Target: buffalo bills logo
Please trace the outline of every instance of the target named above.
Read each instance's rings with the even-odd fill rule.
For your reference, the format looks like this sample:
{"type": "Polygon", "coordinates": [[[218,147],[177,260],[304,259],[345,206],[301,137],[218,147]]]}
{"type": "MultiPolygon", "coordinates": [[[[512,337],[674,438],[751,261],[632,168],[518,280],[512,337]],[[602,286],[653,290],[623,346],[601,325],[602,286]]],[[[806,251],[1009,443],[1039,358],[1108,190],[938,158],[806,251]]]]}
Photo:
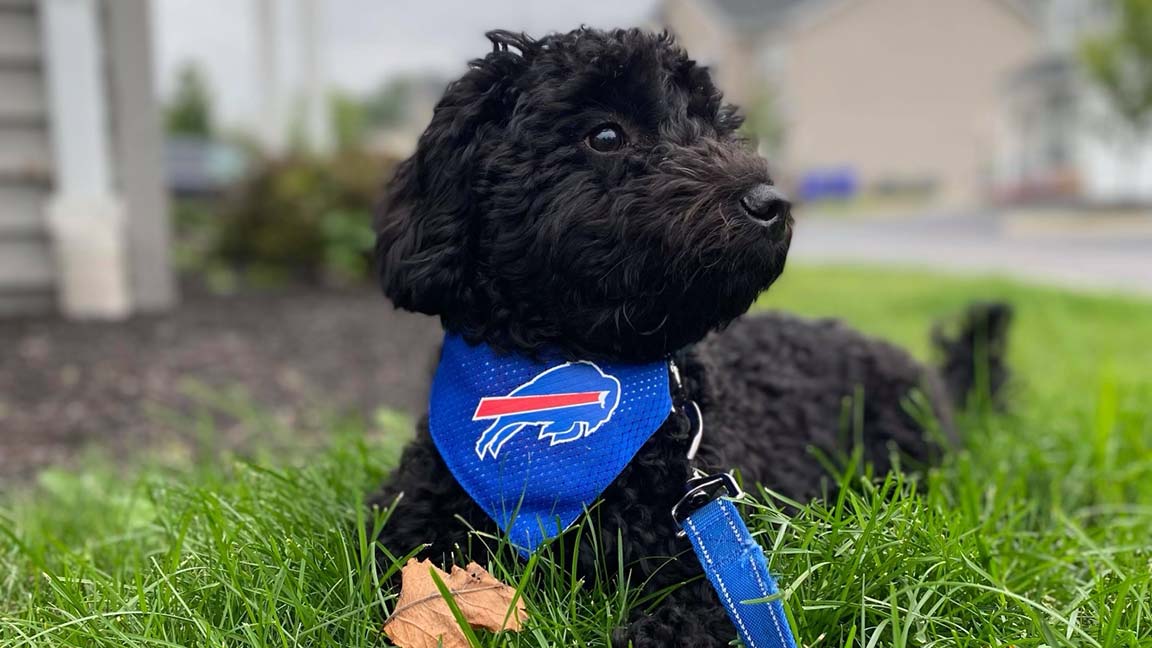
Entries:
{"type": "Polygon", "coordinates": [[[476,454],[483,460],[487,455],[496,458],[504,444],[527,426],[539,427],[538,436],[540,440],[548,439],[551,446],[574,441],[592,434],[610,419],[620,402],[621,383],[616,377],[606,374],[590,361],[565,363],[547,370],[503,396],[481,398],[473,416],[473,421],[494,420],[476,442],[476,454]]]}

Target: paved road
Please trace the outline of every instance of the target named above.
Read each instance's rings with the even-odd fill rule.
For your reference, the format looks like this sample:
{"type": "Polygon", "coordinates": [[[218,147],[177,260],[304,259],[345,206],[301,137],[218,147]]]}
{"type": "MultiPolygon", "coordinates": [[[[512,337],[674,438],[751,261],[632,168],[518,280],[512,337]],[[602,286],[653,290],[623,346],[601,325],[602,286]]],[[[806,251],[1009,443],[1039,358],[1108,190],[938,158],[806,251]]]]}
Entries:
{"type": "Polygon", "coordinates": [[[970,213],[884,219],[836,217],[799,217],[791,258],[804,261],[874,263],[921,266],[951,272],[998,274],[1069,286],[1152,293],[1152,220],[1119,226],[1081,226],[1082,221],[1066,219],[1054,223],[1021,218],[1001,217],[987,213],[970,213]]]}

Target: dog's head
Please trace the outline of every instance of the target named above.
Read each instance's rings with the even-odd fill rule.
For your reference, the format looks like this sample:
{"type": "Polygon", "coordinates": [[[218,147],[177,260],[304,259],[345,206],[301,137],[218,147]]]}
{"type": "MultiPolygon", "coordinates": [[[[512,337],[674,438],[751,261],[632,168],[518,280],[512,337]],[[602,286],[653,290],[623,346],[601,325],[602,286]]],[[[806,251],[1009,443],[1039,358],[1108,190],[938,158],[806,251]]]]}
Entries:
{"type": "Polygon", "coordinates": [[[399,165],[379,214],[377,251],[382,288],[398,307],[441,316],[445,328],[502,349],[531,351],[553,344],[574,357],[650,361],[693,342],[741,314],[782,272],[792,232],[789,204],[773,187],[766,165],[735,132],[742,120],[713,85],[709,75],[667,37],[635,30],[602,31],[581,29],[536,40],[506,32],[489,32],[495,51],[471,63],[468,73],[448,87],[413,155],[399,165]]]}

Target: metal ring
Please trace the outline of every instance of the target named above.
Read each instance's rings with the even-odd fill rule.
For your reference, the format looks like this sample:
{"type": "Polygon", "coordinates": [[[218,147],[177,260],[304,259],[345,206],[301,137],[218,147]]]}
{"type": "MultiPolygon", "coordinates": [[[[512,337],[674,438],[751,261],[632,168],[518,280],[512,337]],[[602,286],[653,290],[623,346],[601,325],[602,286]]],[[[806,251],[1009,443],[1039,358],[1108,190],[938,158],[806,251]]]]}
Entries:
{"type": "Polygon", "coordinates": [[[670,372],[674,380],[676,391],[682,390],[683,386],[682,379],[677,365],[673,359],[669,359],[668,365],[669,365],[670,372]]]}
{"type": "MultiPolygon", "coordinates": [[[[690,461],[694,460],[701,443],[704,431],[704,423],[702,413],[697,403],[693,399],[687,402],[695,413],[696,426],[696,430],[694,434],[687,453],[687,459],[690,461]]],[[[687,408],[685,408],[685,413],[690,419],[693,418],[688,412],[687,408]]]]}
{"type": "MultiPolygon", "coordinates": [[[[744,494],[730,471],[693,478],[688,481],[686,494],[673,506],[671,513],[674,520],[681,528],[685,519],[697,510],[718,498],[723,497],[733,500],[742,498],[744,494]]],[[[677,534],[680,538],[684,535],[682,527],[677,534]]]]}

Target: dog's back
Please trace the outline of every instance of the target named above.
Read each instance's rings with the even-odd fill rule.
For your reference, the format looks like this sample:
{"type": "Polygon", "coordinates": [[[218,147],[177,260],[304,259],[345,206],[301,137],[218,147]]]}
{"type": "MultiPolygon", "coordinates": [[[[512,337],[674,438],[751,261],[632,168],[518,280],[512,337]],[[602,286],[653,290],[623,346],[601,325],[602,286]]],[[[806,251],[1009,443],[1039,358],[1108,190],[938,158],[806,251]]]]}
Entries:
{"type": "Polygon", "coordinates": [[[930,462],[942,442],[957,443],[953,419],[954,406],[964,406],[976,389],[997,401],[1005,380],[1003,351],[1010,311],[1005,305],[975,305],[965,315],[954,338],[937,331],[934,340],[944,356],[940,370],[923,365],[899,347],[861,333],[834,319],[807,319],[774,311],[738,319],[727,330],[709,337],[696,349],[702,363],[709,368],[709,435],[705,437],[704,450],[716,454],[717,464],[740,466],[748,481],[767,484],[787,495],[802,500],[819,495],[830,477],[818,454],[835,461],[846,458],[859,443],[864,456],[881,474],[891,468],[891,453],[897,449],[905,461],[930,462]]]}

